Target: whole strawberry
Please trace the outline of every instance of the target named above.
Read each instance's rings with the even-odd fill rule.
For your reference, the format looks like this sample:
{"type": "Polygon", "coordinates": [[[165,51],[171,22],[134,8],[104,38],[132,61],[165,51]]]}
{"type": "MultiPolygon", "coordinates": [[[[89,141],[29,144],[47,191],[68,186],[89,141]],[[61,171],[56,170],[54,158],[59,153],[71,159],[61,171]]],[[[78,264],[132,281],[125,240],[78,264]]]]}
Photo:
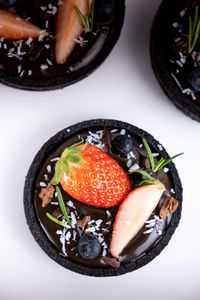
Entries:
{"type": "Polygon", "coordinates": [[[52,185],[56,185],[60,182],[64,190],[75,199],[90,205],[101,207],[111,207],[120,204],[121,202],[131,190],[131,183],[128,177],[124,171],[115,160],[95,146],[83,144],[76,144],[64,150],[60,159],[57,163],[55,169],[55,174],[51,182],[52,185]]]}

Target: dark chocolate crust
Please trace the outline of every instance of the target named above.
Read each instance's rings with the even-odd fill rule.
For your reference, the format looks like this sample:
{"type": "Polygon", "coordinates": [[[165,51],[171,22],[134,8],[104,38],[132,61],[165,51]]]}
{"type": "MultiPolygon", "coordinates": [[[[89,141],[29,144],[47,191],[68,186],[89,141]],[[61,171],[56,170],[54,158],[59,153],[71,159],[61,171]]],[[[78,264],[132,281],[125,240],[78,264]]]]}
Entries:
{"type": "Polygon", "coordinates": [[[152,29],[150,43],[150,53],[152,66],[156,77],[161,87],[167,96],[176,106],[179,109],[194,120],[200,121],[200,106],[199,106],[189,99],[182,93],[172,77],[169,70],[167,62],[166,52],[168,39],[167,38],[167,32],[169,29],[169,6],[174,0],[164,0],[161,5],[155,17],[152,29]]]}
{"type": "Polygon", "coordinates": [[[154,139],[150,134],[130,124],[114,120],[97,119],[95,120],[85,121],[69,127],[70,132],[65,129],[59,132],[45,143],[34,159],[28,172],[25,183],[24,192],[24,206],[26,219],[30,230],[37,242],[47,255],[59,264],[70,270],[81,274],[100,277],[121,275],[135,270],[145,265],[155,258],[164,248],[170,240],[178,224],[181,217],[182,203],[182,188],[179,176],[174,164],[172,162],[168,164],[172,178],[172,182],[175,192],[175,196],[179,203],[178,209],[176,211],[172,216],[171,222],[164,234],[156,244],[149,252],[133,261],[126,263],[122,263],[119,269],[115,269],[111,267],[98,268],[94,267],[87,267],[87,266],[60,255],[58,250],[50,241],[43,230],[38,220],[36,213],[33,199],[35,182],[38,173],[43,162],[51,151],[57,147],[65,140],[71,136],[82,130],[88,129],[97,126],[117,128],[123,128],[140,138],[145,137],[150,145],[165,158],[169,158],[169,156],[164,148],[161,152],[158,148],[159,142],[154,139]]]}
{"type": "Polygon", "coordinates": [[[114,21],[112,23],[112,28],[105,42],[104,46],[96,57],[95,57],[93,61],[84,68],[75,72],[68,74],[64,77],[56,77],[51,79],[39,80],[35,80],[13,76],[7,73],[6,70],[0,70],[0,83],[2,83],[12,87],[26,90],[39,91],[46,91],[60,89],[77,82],[78,81],[85,78],[98,68],[108,56],[119,39],[124,20],[125,12],[125,0],[116,0],[116,12],[114,21]]]}

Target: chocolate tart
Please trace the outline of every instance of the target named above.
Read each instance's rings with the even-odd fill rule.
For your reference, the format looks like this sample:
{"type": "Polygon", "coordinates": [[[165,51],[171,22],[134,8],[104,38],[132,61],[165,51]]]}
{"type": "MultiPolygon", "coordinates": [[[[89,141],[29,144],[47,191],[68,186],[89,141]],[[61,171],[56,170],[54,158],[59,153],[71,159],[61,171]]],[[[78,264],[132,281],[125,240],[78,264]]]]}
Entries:
{"type": "Polygon", "coordinates": [[[199,43],[190,53],[189,48],[188,36],[189,28],[189,16],[193,21],[195,8],[194,7],[196,1],[186,0],[181,1],[175,0],[163,0],[154,20],[151,34],[150,51],[152,66],[158,81],[163,90],[170,100],[175,104],[177,108],[196,121],[200,121],[200,93],[195,91],[191,85],[190,78],[194,69],[198,68],[199,65],[200,49],[199,43]]]}
{"type": "Polygon", "coordinates": [[[28,20],[33,24],[49,32],[49,36],[40,40],[10,41],[0,37],[0,82],[13,87],[28,90],[35,90],[42,91],[59,89],[74,83],[84,78],[94,71],[106,58],[110,53],[119,38],[124,19],[125,9],[125,0],[117,0],[113,2],[113,11],[111,16],[104,19],[104,15],[96,17],[97,13],[94,16],[93,32],[83,32],[77,42],[73,50],[64,64],[60,64],[56,63],[54,50],[55,46],[55,28],[56,14],[59,1],[55,0],[50,1],[48,0],[32,0],[28,1],[24,0],[19,0],[15,8],[17,14],[28,20]]]}
{"type": "Polygon", "coordinates": [[[61,226],[53,222],[47,218],[46,212],[53,213],[58,206],[58,200],[54,193],[54,197],[46,207],[42,207],[42,201],[39,197],[42,188],[46,186],[53,175],[55,163],[65,148],[77,142],[82,136],[87,143],[95,145],[100,148],[103,148],[105,144],[105,127],[110,136],[111,144],[116,135],[127,135],[133,140],[133,147],[129,154],[123,157],[111,150],[110,154],[118,163],[128,175],[132,184],[137,183],[137,175],[129,174],[131,168],[136,169],[143,164],[144,159],[148,156],[141,141],[144,137],[152,149],[154,155],[157,159],[161,156],[166,159],[170,158],[165,149],[148,133],[130,124],[121,121],[98,119],[83,122],[69,127],[59,132],[45,143],[34,159],[28,172],[25,183],[24,192],[24,206],[26,219],[30,230],[38,244],[48,256],[62,266],[75,272],[91,276],[115,276],[124,274],[135,270],[145,265],[155,258],[164,248],[169,242],[179,223],[181,217],[182,203],[182,188],[178,173],[175,167],[174,163],[170,162],[167,167],[159,171],[157,176],[165,185],[166,189],[158,205],[150,217],[150,222],[146,223],[134,239],[125,248],[119,257],[120,265],[117,269],[105,263],[101,256],[109,256],[109,244],[112,231],[113,222],[119,207],[115,206],[110,208],[105,208],[88,205],[74,199],[68,194],[62,190],[62,195],[70,216],[72,224],[67,234],[61,226]],[[77,226],[77,221],[83,216],[91,216],[89,232],[93,227],[93,231],[101,242],[101,254],[94,259],[88,260],[81,257],[77,250],[77,242],[80,232],[77,226]],[[159,216],[159,210],[166,196],[172,196],[176,198],[179,204],[177,209],[174,213],[169,215],[165,220],[161,220],[159,216]],[[151,225],[153,221],[153,228],[151,225]]]}

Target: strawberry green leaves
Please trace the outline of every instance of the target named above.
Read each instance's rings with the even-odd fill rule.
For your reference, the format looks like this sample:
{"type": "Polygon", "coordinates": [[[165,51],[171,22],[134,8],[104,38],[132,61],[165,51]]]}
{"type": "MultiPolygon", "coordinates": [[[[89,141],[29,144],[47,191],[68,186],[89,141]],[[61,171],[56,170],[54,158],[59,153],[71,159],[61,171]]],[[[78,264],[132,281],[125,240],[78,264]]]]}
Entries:
{"type": "Polygon", "coordinates": [[[60,181],[60,179],[63,171],[66,175],[69,175],[70,171],[70,163],[77,164],[81,163],[83,159],[80,155],[76,155],[81,152],[85,149],[86,145],[87,144],[82,144],[84,141],[82,138],[81,141],[65,149],[62,154],[58,162],[56,163],[54,176],[50,182],[51,185],[57,185],[60,181]]]}
{"type": "Polygon", "coordinates": [[[71,224],[69,217],[67,213],[63,199],[60,189],[57,185],[56,188],[56,190],[58,198],[59,205],[62,213],[65,219],[68,224],[67,224],[64,222],[60,221],[52,216],[51,214],[47,213],[46,214],[47,217],[52,221],[64,227],[68,227],[72,225],[71,224]]]}

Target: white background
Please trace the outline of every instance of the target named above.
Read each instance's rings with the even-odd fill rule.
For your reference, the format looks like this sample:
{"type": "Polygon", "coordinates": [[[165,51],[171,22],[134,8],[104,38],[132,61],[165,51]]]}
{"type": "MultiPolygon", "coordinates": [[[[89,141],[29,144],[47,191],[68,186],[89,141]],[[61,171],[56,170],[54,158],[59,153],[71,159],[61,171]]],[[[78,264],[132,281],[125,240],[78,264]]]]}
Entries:
{"type": "Polygon", "coordinates": [[[199,137],[200,123],[193,121],[175,108],[173,104],[167,99],[157,82],[151,68],[149,56],[149,41],[150,31],[154,15],[160,3],[160,0],[127,0],[126,18],[120,39],[113,51],[102,66],[88,78],[74,85],[58,91],[41,93],[21,91],[1,85],[0,90],[0,188],[1,192],[0,203],[0,300],[35,300],[76,299],[89,300],[110,299],[169,300],[195,300],[200,299],[200,286],[199,282],[200,274],[200,229],[199,214],[200,210],[199,181],[199,157],[200,141],[199,137]],[[63,128],[81,121],[95,118],[112,118],[126,121],[144,129],[154,135],[164,146],[171,155],[184,151],[185,155],[175,161],[181,178],[184,189],[184,195],[183,210],[181,222],[170,243],[156,259],[146,266],[134,272],[119,277],[107,278],[91,278],[74,273],[58,265],[45,254],[34,240],[26,224],[23,208],[23,187],[26,174],[34,156],[46,140],[63,128]]]}

